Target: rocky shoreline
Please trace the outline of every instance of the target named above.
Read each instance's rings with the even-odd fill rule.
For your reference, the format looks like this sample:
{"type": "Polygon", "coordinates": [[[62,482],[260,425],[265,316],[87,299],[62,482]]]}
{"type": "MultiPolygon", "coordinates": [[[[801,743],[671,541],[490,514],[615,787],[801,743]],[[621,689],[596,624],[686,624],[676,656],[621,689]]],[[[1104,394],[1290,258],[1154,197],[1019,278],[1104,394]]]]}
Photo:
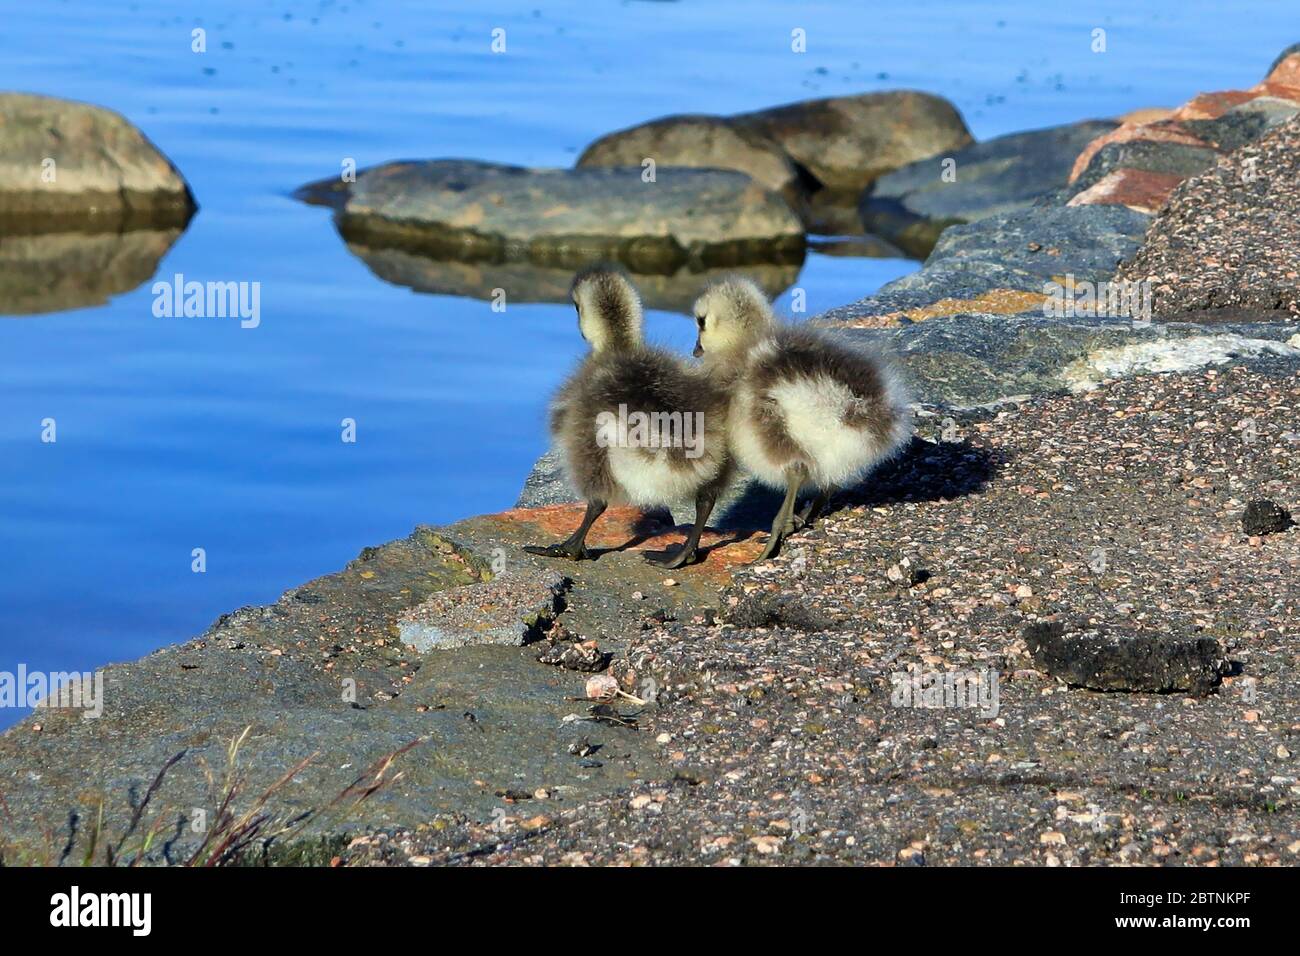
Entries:
{"type": "MultiPolygon", "coordinates": [[[[43,710],[0,736],[5,858],[54,862],[79,850],[102,807],[104,833],[125,832],[144,793],[160,835],[145,855],[150,862],[179,862],[204,838],[194,822],[218,814],[224,779],[237,778],[239,802],[269,791],[265,813],[284,834],[248,845],[251,860],[348,864],[1294,864],[1300,857],[1296,624],[1300,603],[1300,533],[1279,515],[1300,511],[1300,339],[1295,158],[1300,126],[1300,54],[1292,53],[1254,90],[1201,96],[1162,119],[1109,124],[1040,180],[1043,192],[991,202],[978,175],[939,207],[913,201],[902,172],[889,195],[916,223],[970,217],[940,230],[922,271],[814,320],[847,340],[889,348],[917,387],[918,436],[904,455],[838,501],[834,512],[772,562],[752,566],[772,504],[754,488],[739,486],[705,539],[706,561],[668,576],[640,559],[683,539],[667,515],[613,510],[592,529],[599,560],[562,568],[519,549],[571,528],[581,510],[547,458],[527,478],[519,506],[365,550],[343,570],[291,590],[272,606],[233,611],[194,640],[106,669],[103,716],[43,710]],[[1151,317],[1076,308],[1084,291],[1116,278],[1157,288],[1151,317]],[[1051,285],[1070,297],[1074,314],[1051,314],[1051,285]],[[228,746],[250,727],[235,759],[228,746]]],[[[782,210],[779,236],[804,235],[777,179],[739,191],[782,210]]],[[[755,150],[754,129],[795,151],[799,136],[779,109],[734,139],[755,150]]],[[[408,193],[384,193],[382,177],[345,197],[379,212],[408,193]]],[[[384,168],[442,182],[466,167],[384,168]]],[[[818,166],[826,186],[866,189],[818,166]]],[[[716,139],[720,122],[688,118],[716,139]]],[[[479,217],[470,203],[438,215],[479,217]]],[[[485,173],[528,181],[535,171],[485,173]]]]}

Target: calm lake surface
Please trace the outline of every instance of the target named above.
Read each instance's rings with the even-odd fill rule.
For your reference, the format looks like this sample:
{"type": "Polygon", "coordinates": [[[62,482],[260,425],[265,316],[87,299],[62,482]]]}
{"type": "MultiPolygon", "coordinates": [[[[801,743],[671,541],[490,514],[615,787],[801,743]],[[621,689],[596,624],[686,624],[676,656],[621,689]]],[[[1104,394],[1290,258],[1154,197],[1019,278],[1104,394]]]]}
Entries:
{"type": "MultiPolygon", "coordinates": [[[[501,314],[480,299],[418,293],[378,278],[336,235],[327,210],[300,205],[288,195],[304,182],[337,174],[348,157],[361,167],[397,158],[467,157],[528,165],[570,165],[587,142],[608,131],[672,112],[735,112],[806,98],[903,87],[929,90],[954,100],[978,138],[1184,100],[1198,90],[1251,86],[1298,31],[1293,3],[926,3],[653,2],[306,2],[0,2],[0,86],[104,104],[130,118],[178,165],[201,209],[160,263],[157,277],[261,283],[261,325],[245,330],[233,319],[154,318],[152,279],[101,306],[11,317],[15,303],[0,301],[0,669],[79,670],[133,657],[197,633],[225,610],[274,600],[283,589],[341,566],[364,546],[404,535],[418,522],[438,523],[511,506],[533,459],[543,450],[545,398],[582,349],[569,306],[513,303],[501,314]],[[506,30],[506,54],[490,53],[491,32],[506,30]],[[207,53],[191,52],[192,29],[206,30],[207,53]],[[806,30],[807,53],[790,51],[794,28],[806,30]],[[57,421],[57,443],[41,442],[41,422],[57,421]],[[1096,27],[1107,31],[1106,53],[1089,49],[1096,27]],[[341,441],[341,421],[356,420],[356,443],[341,441]],[[196,547],[206,550],[206,574],[190,570],[196,547]]],[[[798,277],[810,314],[857,299],[917,267],[911,261],[811,254],[798,277]]],[[[679,315],[652,313],[650,336],[677,348],[690,346],[692,325],[679,315]]]]}

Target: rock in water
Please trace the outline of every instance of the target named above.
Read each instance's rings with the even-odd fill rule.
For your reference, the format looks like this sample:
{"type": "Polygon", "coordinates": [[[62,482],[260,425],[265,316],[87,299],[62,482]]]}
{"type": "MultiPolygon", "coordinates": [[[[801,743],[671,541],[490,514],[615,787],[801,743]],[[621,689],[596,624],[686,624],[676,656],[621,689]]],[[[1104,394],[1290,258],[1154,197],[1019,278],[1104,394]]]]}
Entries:
{"type": "Polygon", "coordinates": [[[782,195],[797,212],[804,206],[808,184],[802,181],[800,169],[775,141],[755,131],[733,123],[725,117],[702,115],[680,115],[665,117],[605,135],[588,145],[575,164],[579,167],[640,167],[649,158],[657,165],[738,170],[745,173],[765,187],[782,195]]]}
{"type": "Polygon", "coordinates": [[[1244,532],[1249,535],[1266,535],[1284,531],[1293,526],[1294,522],[1289,511],[1269,499],[1256,499],[1248,503],[1243,514],[1242,523],[1244,532]]]}
{"type": "Polygon", "coordinates": [[[435,593],[424,602],[404,612],[397,620],[398,634],[403,643],[421,652],[484,644],[523,645],[539,638],[559,609],[569,581],[557,572],[524,568],[505,572],[488,582],[453,588],[435,593]]]}
{"type": "Polygon", "coordinates": [[[195,208],[188,186],[172,163],[134,126],[116,112],[88,104],[26,93],[0,93],[0,220],[9,234],[53,231],[66,222],[98,221],[106,227],[185,225],[195,208]]]}
{"type": "Polygon", "coordinates": [[[1039,197],[1065,187],[1075,158],[1093,139],[1117,127],[1114,121],[1087,121],[1003,136],[961,149],[948,156],[935,156],[910,164],[880,177],[864,191],[859,209],[867,231],[883,236],[917,257],[926,256],[945,227],[1027,207],[1039,197]]]}
{"type": "Polygon", "coordinates": [[[1208,637],[1185,638],[1136,632],[1111,631],[1097,626],[1083,626],[1072,629],[1059,622],[1032,624],[1024,629],[1023,638],[1035,663],[1048,674],[1069,684],[1095,690],[1161,693],[1180,691],[1202,696],[1208,695],[1217,683],[1222,672],[1222,653],[1218,642],[1208,637]]]}
{"type": "Polygon", "coordinates": [[[948,100],[926,93],[903,90],[803,101],[735,116],[732,121],[740,127],[752,129],[777,142],[793,160],[810,172],[826,189],[853,193],[854,201],[863,188],[877,177],[911,162],[948,151],[960,150],[973,140],[958,110],[948,100]]]}
{"type": "Polygon", "coordinates": [[[464,160],[391,163],[365,170],[348,189],[333,179],[310,184],[297,191],[303,201],[341,205],[339,227],[346,239],[376,248],[402,248],[441,258],[503,262],[523,260],[560,266],[579,266],[601,257],[616,258],[635,271],[669,273],[689,263],[701,267],[802,260],[805,243],[802,224],[784,199],[738,171],[657,166],[654,181],[644,181],[642,167],[535,169],[464,160]]]}

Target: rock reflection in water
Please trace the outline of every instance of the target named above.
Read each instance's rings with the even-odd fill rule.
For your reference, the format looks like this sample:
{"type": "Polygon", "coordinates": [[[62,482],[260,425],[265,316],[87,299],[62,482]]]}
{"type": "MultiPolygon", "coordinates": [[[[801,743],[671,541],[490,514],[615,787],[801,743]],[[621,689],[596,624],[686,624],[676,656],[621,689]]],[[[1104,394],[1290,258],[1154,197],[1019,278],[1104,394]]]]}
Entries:
{"type": "MultiPolygon", "coordinates": [[[[439,260],[392,248],[378,249],[349,242],[347,248],[367,265],[376,276],[387,282],[427,293],[491,300],[495,289],[505,290],[506,301],[513,303],[567,302],[575,268],[540,265],[527,261],[507,261],[503,262],[439,260]]],[[[687,266],[670,275],[630,273],[648,309],[678,312],[688,312],[706,283],[715,277],[732,272],[742,272],[757,281],[770,296],[775,297],[794,285],[803,263],[767,264],[750,263],[729,268],[693,270],[687,266]]]]}
{"type": "Polygon", "coordinates": [[[122,233],[72,231],[31,235],[0,235],[0,315],[15,316],[40,314],[103,305],[111,298],[133,290],[154,276],[160,261],[184,230],[180,228],[144,228],[122,233]]]}

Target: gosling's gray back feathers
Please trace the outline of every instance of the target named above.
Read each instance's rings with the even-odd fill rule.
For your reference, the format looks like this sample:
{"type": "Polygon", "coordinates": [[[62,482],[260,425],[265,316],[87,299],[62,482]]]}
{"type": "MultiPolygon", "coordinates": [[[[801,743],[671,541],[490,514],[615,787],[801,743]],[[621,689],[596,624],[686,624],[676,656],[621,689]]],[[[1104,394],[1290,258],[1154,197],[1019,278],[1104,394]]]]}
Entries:
{"type": "Polygon", "coordinates": [[[594,266],[577,273],[571,285],[570,295],[578,311],[580,331],[595,351],[610,349],[627,350],[643,343],[643,311],[640,297],[632,283],[621,270],[608,266],[594,266]]]}
{"type": "Polygon", "coordinates": [[[628,279],[611,269],[591,269],[579,274],[572,287],[583,333],[593,349],[559,390],[551,406],[551,434],[573,483],[584,498],[651,506],[692,498],[701,487],[726,480],[728,464],[726,429],[728,396],[726,390],[698,369],[690,367],[669,352],[644,344],[640,302],[628,279]]]}
{"type": "Polygon", "coordinates": [[[792,469],[806,470],[814,487],[830,488],[852,483],[897,451],[911,434],[909,399],[896,371],[883,356],[847,346],[812,328],[784,326],[775,320],[763,292],[747,280],[730,279],[710,287],[696,303],[705,363],[730,387],[729,429],[731,449],[739,465],[768,486],[784,488],[792,469]]]}

